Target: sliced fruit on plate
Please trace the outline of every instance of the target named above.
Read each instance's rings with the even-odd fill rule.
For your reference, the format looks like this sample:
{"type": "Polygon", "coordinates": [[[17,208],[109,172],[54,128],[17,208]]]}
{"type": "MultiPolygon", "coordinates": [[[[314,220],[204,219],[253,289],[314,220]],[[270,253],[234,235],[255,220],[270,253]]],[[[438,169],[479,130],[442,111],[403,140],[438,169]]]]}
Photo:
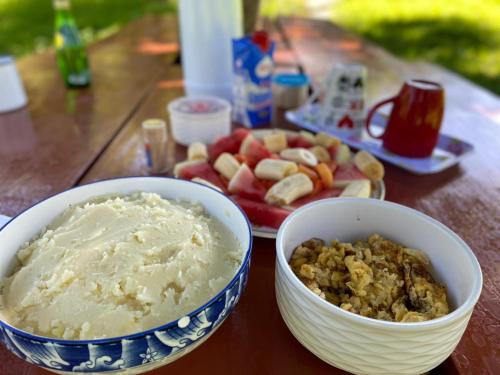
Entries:
{"type": "Polygon", "coordinates": [[[333,186],[339,188],[343,188],[347,186],[351,182],[357,180],[367,180],[367,178],[354,164],[351,163],[347,164],[339,165],[336,170],[334,176],[334,181],[333,186]]]}
{"type": "Polygon", "coordinates": [[[191,180],[196,177],[200,178],[207,181],[223,190],[224,190],[224,186],[219,176],[212,166],[206,162],[202,162],[183,166],[178,172],[179,177],[187,180],[191,180]]]}
{"type": "Polygon", "coordinates": [[[320,179],[316,171],[313,169],[301,164],[299,164],[298,168],[298,172],[306,175],[313,181],[320,179]]]}
{"type": "Polygon", "coordinates": [[[264,137],[263,140],[265,147],[271,152],[279,152],[284,149],[288,147],[286,134],[283,132],[275,132],[277,133],[272,133],[264,137]]]}
{"type": "Polygon", "coordinates": [[[318,161],[316,157],[312,152],[305,148],[300,147],[298,148],[290,148],[280,151],[280,157],[284,159],[289,160],[309,166],[313,166],[313,167],[317,165],[318,161]]]}
{"type": "MultiPolygon", "coordinates": [[[[314,134],[308,131],[302,130],[298,132],[300,133],[299,134],[302,139],[308,142],[313,146],[317,144],[317,141],[314,134]]],[[[300,146],[298,147],[302,147],[304,146],[300,146]]]]}
{"type": "Polygon", "coordinates": [[[285,160],[271,159],[262,159],[257,165],[255,169],[255,175],[260,179],[276,180],[280,180],[291,174],[296,173],[298,170],[297,164],[293,162],[285,160]]]}
{"type": "Polygon", "coordinates": [[[352,157],[350,149],[347,145],[343,144],[340,144],[335,150],[335,160],[339,165],[346,164],[350,162],[352,157]]]}
{"type": "Polygon", "coordinates": [[[377,181],[383,179],[385,173],[383,164],[379,161],[371,154],[365,151],[360,151],[355,154],[353,159],[354,163],[358,168],[361,171],[372,181],[377,181]]]}
{"type": "Polygon", "coordinates": [[[232,197],[238,205],[239,204],[250,220],[255,225],[268,227],[277,229],[291,212],[285,209],[267,204],[262,202],[258,202],[240,197],[232,197]]]}
{"type": "Polygon", "coordinates": [[[333,174],[332,171],[326,163],[319,163],[315,168],[315,169],[319,176],[323,185],[326,189],[330,189],[333,188],[334,180],[333,174]]]}
{"type": "Polygon", "coordinates": [[[225,153],[220,154],[216,160],[213,165],[214,169],[227,179],[231,179],[240,167],[240,163],[232,154],[224,152],[225,153]]]}
{"type": "Polygon", "coordinates": [[[259,180],[264,187],[268,190],[272,186],[278,182],[276,180],[260,179],[259,180]]]}
{"type": "Polygon", "coordinates": [[[220,192],[223,192],[222,189],[206,180],[202,178],[198,177],[195,177],[191,179],[191,181],[199,183],[205,185],[214,189],[220,192]]]}
{"type": "Polygon", "coordinates": [[[256,177],[250,168],[245,164],[241,164],[238,170],[231,179],[228,186],[228,190],[231,194],[235,194],[245,198],[261,201],[263,201],[266,194],[267,189],[256,177]]]}
{"type": "Polygon", "coordinates": [[[183,168],[200,164],[206,163],[206,161],[202,160],[185,160],[175,164],[173,171],[174,178],[175,177],[179,177],[180,172],[183,168]]]}
{"type": "Polygon", "coordinates": [[[331,173],[335,173],[338,167],[338,165],[336,161],[335,160],[332,160],[324,162],[330,169],[333,172],[331,173]]]}
{"type": "Polygon", "coordinates": [[[369,180],[356,180],[358,181],[353,181],[348,184],[341,193],[339,197],[350,197],[369,198],[371,191],[371,184],[369,180]]]}
{"type": "Polygon", "coordinates": [[[291,148],[301,147],[302,148],[309,148],[314,146],[314,143],[311,142],[302,136],[298,135],[300,136],[287,135],[287,139],[288,147],[291,148]]]}
{"type": "Polygon", "coordinates": [[[313,183],[309,177],[302,173],[299,173],[289,176],[275,184],[268,190],[265,196],[265,201],[270,204],[281,205],[279,206],[287,205],[299,198],[312,192],[314,188],[313,183]]]}
{"type": "Polygon", "coordinates": [[[250,134],[249,130],[243,128],[239,128],[234,130],[232,134],[226,136],[219,139],[214,143],[208,146],[208,150],[211,160],[216,160],[219,155],[225,152],[229,153],[234,154],[238,153],[242,142],[246,136],[250,134]]]}
{"type": "Polygon", "coordinates": [[[191,144],[190,144],[187,152],[188,160],[208,160],[208,153],[206,145],[200,142],[195,142],[191,144]]]}
{"type": "Polygon", "coordinates": [[[338,197],[341,193],[343,190],[340,188],[332,188],[334,189],[323,190],[319,191],[319,192],[308,195],[296,200],[296,201],[292,202],[290,206],[294,209],[317,200],[325,199],[329,198],[338,197]]]}
{"type": "Polygon", "coordinates": [[[256,163],[263,159],[271,157],[272,153],[258,140],[250,134],[245,137],[245,138],[241,144],[239,151],[239,154],[246,156],[256,163]]]}
{"type": "Polygon", "coordinates": [[[324,132],[318,132],[315,137],[317,144],[322,146],[328,149],[331,148],[335,148],[341,145],[342,141],[337,137],[331,135],[324,132]]]}
{"type": "Polygon", "coordinates": [[[330,161],[331,157],[330,153],[325,147],[317,145],[308,149],[316,156],[316,157],[319,162],[323,162],[330,161]]]}

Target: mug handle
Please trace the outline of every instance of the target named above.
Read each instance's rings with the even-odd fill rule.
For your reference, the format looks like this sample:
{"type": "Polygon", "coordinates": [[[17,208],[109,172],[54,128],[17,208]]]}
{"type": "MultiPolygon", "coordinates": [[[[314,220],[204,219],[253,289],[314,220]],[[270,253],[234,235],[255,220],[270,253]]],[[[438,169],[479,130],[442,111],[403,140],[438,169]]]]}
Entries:
{"type": "Polygon", "coordinates": [[[374,138],[379,139],[383,138],[385,131],[379,135],[378,136],[373,134],[370,127],[371,120],[377,109],[384,105],[388,104],[395,101],[397,99],[397,95],[393,97],[389,98],[382,101],[374,105],[370,110],[366,118],[365,123],[365,127],[369,135],[374,138]]]}

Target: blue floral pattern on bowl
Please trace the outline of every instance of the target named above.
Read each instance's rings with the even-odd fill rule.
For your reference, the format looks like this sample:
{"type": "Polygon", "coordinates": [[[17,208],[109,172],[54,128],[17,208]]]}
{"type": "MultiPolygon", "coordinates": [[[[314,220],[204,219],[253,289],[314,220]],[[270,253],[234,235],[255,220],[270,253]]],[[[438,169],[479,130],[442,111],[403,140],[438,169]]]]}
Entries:
{"type": "Polygon", "coordinates": [[[11,352],[28,362],[55,372],[64,373],[128,372],[137,373],[147,371],[173,361],[198,346],[212,333],[216,330],[233,309],[239,300],[247,282],[250,262],[251,244],[247,252],[239,271],[226,288],[200,308],[177,320],[155,329],[131,335],[115,338],[97,340],[77,341],[62,340],[37,336],[19,330],[0,321],[0,339],[11,352]]]}

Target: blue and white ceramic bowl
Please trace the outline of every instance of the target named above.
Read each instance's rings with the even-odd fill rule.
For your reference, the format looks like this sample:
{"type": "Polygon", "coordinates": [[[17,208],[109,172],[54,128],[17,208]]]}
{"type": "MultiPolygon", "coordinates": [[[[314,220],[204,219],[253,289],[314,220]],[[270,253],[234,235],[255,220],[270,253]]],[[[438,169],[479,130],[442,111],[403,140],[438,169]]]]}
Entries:
{"type": "Polygon", "coordinates": [[[11,220],[0,229],[0,279],[9,274],[16,263],[16,253],[23,243],[31,239],[70,205],[79,203],[95,196],[111,193],[121,193],[126,194],[138,191],[155,192],[166,198],[194,200],[202,204],[208,213],[221,221],[234,233],[244,250],[244,257],[242,263],[235,276],[222,291],[206,303],[185,316],[156,328],[126,336],[95,340],[64,340],[37,336],[15,328],[4,321],[0,319],[0,339],[11,352],[28,362],[57,373],[99,373],[114,372],[141,373],[171,362],[186,354],[204,342],[220,325],[233,309],[239,300],[247,281],[252,243],[251,227],[244,213],[228,198],[215,190],[200,184],[182,180],[158,177],[134,177],[106,180],[74,188],[51,197],[33,206],[11,220]]]}

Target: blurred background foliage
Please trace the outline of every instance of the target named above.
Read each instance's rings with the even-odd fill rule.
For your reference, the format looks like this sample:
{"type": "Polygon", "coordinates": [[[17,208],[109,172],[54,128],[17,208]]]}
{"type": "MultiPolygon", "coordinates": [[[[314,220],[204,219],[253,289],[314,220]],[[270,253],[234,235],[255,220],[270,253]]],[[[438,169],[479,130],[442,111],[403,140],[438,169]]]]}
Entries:
{"type": "MultiPolygon", "coordinates": [[[[11,54],[18,57],[28,53],[40,51],[52,45],[54,12],[52,6],[52,0],[0,0],[0,54],[11,54]]],[[[145,14],[152,13],[158,13],[175,12],[176,6],[174,0],[71,0],[72,11],[84,39],[88,43],[111,34],[130,21],[145,14]]]]}
{"type": "MultiPolygon", "coordinates": [[[[322,9],[321,15],[378,44],[398,56],[411,60],[423,60],[444,66],[499,94],[500,90],[500,0],[261,0],[261,14],[267,17],[288,16],[316,17],[319,3],[322,9]]],[[[52,44],[53,12],[50,0],[0,0],[0,54],[12,54],[18,57],[47,48],[52,44]]],[[[174,13],[176,9],[176,0],[71,0],[73,12],[86,43],[109,35],[131,20],[146,14],[157,13],[174,13]]]]}
{"type": "Polygon", "coordinates": [[[500,94],[500,0],[363,0],[338,1],[331,9],[331,19],[347,28],[380,45],[398,56],[411,60],[424,60],[444,66],[497,93],[500,94]]]}

